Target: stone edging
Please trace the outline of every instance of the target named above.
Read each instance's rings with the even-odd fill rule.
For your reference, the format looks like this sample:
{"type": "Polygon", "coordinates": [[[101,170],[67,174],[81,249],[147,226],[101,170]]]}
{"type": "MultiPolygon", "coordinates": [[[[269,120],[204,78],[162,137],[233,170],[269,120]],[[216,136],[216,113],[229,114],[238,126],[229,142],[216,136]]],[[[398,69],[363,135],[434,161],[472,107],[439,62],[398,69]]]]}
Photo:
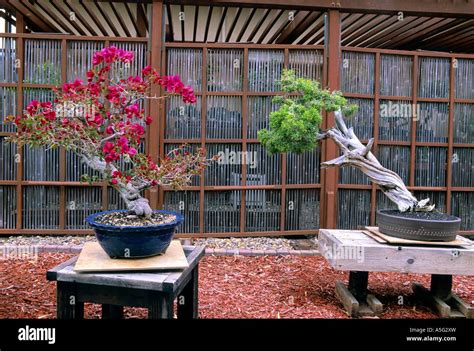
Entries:
{"type": "MultiPolygon", "coordinates": [[[[286,256],[290,255],[295,256],[319,256],[320,254],[318,250],[290,250],[286,249],[270,250],[237,249],[218,249],[206,248],[206,255],[211,256],[282,256],[286,256]]],[[[8,245],[4,246],[0,246],[0,259],[1,259],[7,248],[12,249],[16,247],[37,247],[37,253],[80,253],[82,249],[82,245],[73,245],[69,246],[59,245],[8,245]]]]}

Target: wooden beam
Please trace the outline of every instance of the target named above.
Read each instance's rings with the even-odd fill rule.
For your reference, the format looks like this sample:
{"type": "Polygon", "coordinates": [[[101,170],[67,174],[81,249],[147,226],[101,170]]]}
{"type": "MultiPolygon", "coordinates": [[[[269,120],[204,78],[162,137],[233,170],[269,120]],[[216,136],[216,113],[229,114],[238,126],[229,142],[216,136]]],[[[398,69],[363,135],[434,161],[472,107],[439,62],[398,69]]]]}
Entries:
{"type": "Polygon", "coordinates": [[[320,31],[324,26],[324,20],[325,16],[324,12],[321,12],[319,16],[314,20],[313,29],[310,30],[303,38],[299,39],[297,43],[296,44],[304,45],[307,41],[314,37],[318,31],[320,31]]]}
{"type": "MultiPolygon", "coordinates": [[[[118,37],[120,36],[120,35],[117,29],[110,19],[110,16],[106,14],[97,0],[94,0],[94,4],[101,16],[105,19],[107,24],[111,29],[114,35],[118,37]]],[[[88,4],[92,4],[89,2],[87,3],[83,3],[83,7],[87,7],[88,4]]]]}
{"type": "Polygon", "coordinates": [[[276,8],[310,10],[319,10],[336,9],[342,12],[352,12],[373,13],[396,14],[401,11],[406,15],[421,15],[426,16],[435,15],[445,17],[470,17],[474,16],[474,0],[457,1],[421,0],[380,0],[374,1],[346,0],[336,2],[332,0],[259,0],[258,2],[254,0],[166,0],[165,3],[176,4],[201,5],[226,6],[256,7],[265,8],[276,8]]]}
{"type": "Polygon", "coordinates": [[[142,4],[138,3],[137,4],[137,32],[138,36],[143,37],[147,37],[148,23],[145,9],[143,8],[142,4]]]}
{"type": "Polygon", "coordinates": [[[344,35],[343,33],[341,40],[341,45],[346,46],[353,46],[352,43],[353,41],[359,39],[362,33],[363,34],[369,32],[379,25],[380,24],[387,21],[387,20],[391,20],[389,16],[382,15],[378,16],[377,16],[364,24],[350,34],[348,35],[344,35]]]}
{"type": "MultiPolygon", "coordinates": [[[[136,20],[134,17],[131,8],[130,9],[131,4],[128,2],[127,1],[124,5],[127,14],[137,34],[137,36],[146,36],[146,29],[145,31],[145,35],[140,35],[139,33],[141,29],[143,29],[144,28],[139,29],[139,25],[138,16],[136,20]]],[[[138,14],[139,3],[136,3],[137,11],[136,11],[138,14]]]]}
{"type": "Polygon", "coordinates": [[[363,43],[366,42],[370,41],[377,33],[380,33],[397,23],[398,23],[398,21],[397,17],[393,16],[383,22],[378,24],[369,30],[365,32],[365,34],[360,35],[354,40],[350,42],[350,46],[358,46],[363,43]]]}
{"type": "MultiPolygon", "coordinates": [[[[185,17],[184,20],[180,20],[181,36],[181,41],[185,42],[185,17]]],[[[180,8],[180,12],[185,15],[185,9],[183,5],[181,5],[180,8]]]]}
{"type": "MultiPolygon", "coordinates": [[[[231,25],[227,34],[225,41],[228,42],[229,42],[234,30],[239,18],[242,11],[242,8],[238,8],[237,12],[231,25]]],[[[197,8],[198,10],[198,7],[197,8]]]]}
{"type": "Polygon", "coordinates": [[[70,20],[70,15],[61,5],[56,3],[54,0],[49,0],[51,1],[46,1],[44,6],[39,2],[37,0],[36,5],[39,7],[46,13],[55,17],[55,19],[63,28],[67,28],[72,29],[77,33],[74,34],[85,35],[91,35],[94,33],[84,30],[84,27],[80,25],[77,21],[70,20]],[[45,6],[50,8],[43,7],[45,6]]]}
{"type": "MultiPolygon", "coordinates": [[[[79,0],[77,6],[81,6],[81,7],[94,22],[102,33],[101,36],[105,36],[109,35],[109,33],[103,25],[101,21],[99,19],[96,12],[92,10],[92,3],[91,6],[85,6],[83,2],[83,0],[79,0]]],[[[80,11],[76,11],[77,14],[80,11]]]]}
{"type": "Polygon", "coordinates": [[[26,21],[30,21],[31,22],[40,29],[45,32],[53,32],[54,30],[52,26],[43,19],[38,16],[32,11],[27,7],[17,0],[7,0],[8,4],[10,5],[22,15],[23,15],[26,21]]]}
{"type": "Polygon", "coordinates": [[[264,43],[263,42],[270,31],[281,17],[285,12],[284,10],[279,10],[275,12],[277,13],[276,14],[273,19],[268,25],[260,36],[260,37],[257,41],[258,44],[264,43]]]}
{"type": "Polygon", "coordinates": [[[247,18],[247,19],[243,25],[236,40],[239,43],[242,37],[245,33],[254,16],[254,15],[257,10],[258,9],[254,8],[251,11],[251,12],[247,18]]]}
{"type": "Polygon", "coordinates": [[[195,11],[194,17],[193,32],[193,42],[196,42],[198,28],[199,10],[199,6],[196,6],[195,11]]]}
{"type": "MultiPolygon", "coordinates": [[[[155,68],[161,68],[160,74],[165,74],[165,67],[161,66],[163,51],[163,44],[162,40],[163,36],[163,5],[162,1],[157,1],[152,3],[151,16],[151,25],[149,41],[150,59],[150,65],[155,68]]],[[[154,162],[158,163],[159,159],[160,131],[161,124],[160,121],[160,113],[161,109],[159,100],[155,99],[149,99],[149,112],[153,120],[152,124],[148,127],[148,136],[149,134],[148,146],[149,154],[152,158],[154,162]]],[[[150,189],[150,204],[152,208],[156,208],[158,205],[158,192],[156,187],[150,189]]],[[[161,89],[156,85],[152,85],[151,94],[158,96],[161,94],[161,89]]]]}
{"type": "Polygon", "coordinates": [[[387,33],[385,33],[386,35],[381,37],[380,39],[373,41],[369,41],[369,47],[378,47],[385,44],[393,39],[394,39],[406,32],[411,28],[415,28],[420,25],[427,20],[429,20],[429,18],[425,17],[420,17],[416,19],[407,23],[405,20],[400,22],[404,22],[402,23],[404,24],[397,29],[391,32],[387,33]]]}
{"type": "Polygon", "coordinates": [[[249,36],[247,40],[249,42],[253,41],[253,39],[260,28],[263,24],[270,13],[271,11],[270,9],[266,9],[264,14],[259,21],[255,26],[253,30],[249,36]]]}
{"type": "Polygon", "coordinates": [[[117,10],[116,5],[112,2],[110,2],[108,3],[112,10],[120,25],[125,33],[126,36],[131,37],[132,37],[132,35],[126,23],[125,22],[124,18],[120,12],[120,10],[117,10]]]}
{"type": "Polygon", "coordinates": [[[268,41],[270,44],[275,42],[276,40],[285,29],[293,24],[295,20],[295,17],[299,15],[301,13],[298,11],[293,11],[297,13],[292,15],[296,16],[292,18],[294,19],[292,21],[289,16],[290,13],[288,13],[288,17],[287,20],[282,23],[278,29],[274,31],[274,33],[270,39],[268,41]]]}
{"type": "Polygon", "coordinates": [[[210,24],[212,17],[214,7],[212,6],[209,7],[208,16],[206,20],[206,23],[204,37],[204,42],[207,42],[209,32],[210,24]]]}
{"type": "Polygon", "coordinates": [[[316,12],[299,12],[295,17],[293,21],[282,31],[280,36],[277,38],[276,42],[277,44],[286,43],[291,43],[295,40],[313,23],[314,23],[321,14],[322,13],[316,12]]]}
{"type": "Polygon", "coordinates": [[[216,31],[216,33],[214,41],[217,42],[219,41],[219,37],[221,33],[223,25],[224,22],[227,14],[228,8],[229,7],[224,7],[224,9],[221,15],[221,16],[218,27],[216,31]]]}
{"type": "Polygon", "coordinates": [[[433,32],[433,30],[442,26],[447,23],[452,23],[455,19],[432,18],[421,25],[414,28],[404,33],[396,38],[395,40],[391,41],[390,46],[393,47],[399,47],[404,43],[414,40],[419,41],[419,37],[427,33],[433,32]]]}
{"type": "Polygon", "coordinates": [[[89,20],[84,17],[73,5],[78,5],[78,3],[76,2],[66,1],[61,2],[65,5],[68,10],[69,11],[74,13],[76,19],[80,21],[82,26],[86,28],[92,35],[98,35],[100,36],[105,35],[108,33],[106,31],[102,31],[101,27],[101,23],[93,23],[98,27],[99,31],[96,30],[90,25],[89,20]]]}
{"type": "MultiPolygon", "coordinates": [[[[171,6],[169,4],[167,5],[166,6],[166,12],[168,20],[169,30],[171,41],[175,40],[174,39],[173,23],[172,22],[171,6]]],[[[150,32],[151,34],[151,30],[150,28],[150,32]]]]}

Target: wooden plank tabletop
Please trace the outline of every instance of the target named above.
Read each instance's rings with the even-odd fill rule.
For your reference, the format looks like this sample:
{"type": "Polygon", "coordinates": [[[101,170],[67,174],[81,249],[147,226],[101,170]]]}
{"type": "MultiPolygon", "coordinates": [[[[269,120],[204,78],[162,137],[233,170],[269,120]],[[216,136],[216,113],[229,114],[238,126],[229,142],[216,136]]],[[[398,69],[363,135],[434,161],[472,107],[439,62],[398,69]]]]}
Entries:
{"type": "Polygon", "coordinates": [[[177,290],[181,282],[191,273],[205,253],[205,248],[200,246],[183,246],[189,265],[187,269],[180,271],[158,272],[129,272],[99,273],[78,273],[73,270],[77,257],[71,259],[53,268],[47,272],[47,279],[53,281],[75,282],[79,283],[104,285],[108,286],[132,288],[150,290],[172,292],[177,290]]]}
{"type": "Polygon", "coordinates": [[[341,270],[358,271],[419,273],[428,274],[474,275],[474,246],[460,247],[409,246],[391,245],[379,242],[367,235],[361,230],[336,230],[320,229],[318,238],[319,250],[333,268],[341,270]]]}

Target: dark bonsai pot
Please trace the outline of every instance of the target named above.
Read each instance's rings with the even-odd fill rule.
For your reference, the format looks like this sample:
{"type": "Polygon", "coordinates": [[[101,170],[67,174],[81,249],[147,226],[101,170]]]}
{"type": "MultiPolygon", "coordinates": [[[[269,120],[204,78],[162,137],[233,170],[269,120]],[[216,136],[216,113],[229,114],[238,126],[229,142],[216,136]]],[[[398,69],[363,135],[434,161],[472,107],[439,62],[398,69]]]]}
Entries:
{"type": "Polygon", "coordinates": [[[175,215],[176,219],[172,222],[158,225],[140,226],[117,226],[101,224],[96,221],[97,217],[106,214],[117,212],[128,212],[128,210],[114,210],[112,211],[106,211],[87,216],[86,221],[94,230],[99,243],[106,253],[112,258],[140,258],[154,256],[165,252],[170,244],[175,232],[176,227],[183,221],[183,216],[178,213],[167,211],[153,211],[156,213],[175,215]]]}
{"type": "Polygon", "coordinates": [[[377,210],[377,222],[381,233],[400,238],[412,240],[427,241],[437,241],[446,242],[455,240],[460,228],[461,219],[457,217],[438,212],[407,212],[403,213],[397,210],[377,210]]]}

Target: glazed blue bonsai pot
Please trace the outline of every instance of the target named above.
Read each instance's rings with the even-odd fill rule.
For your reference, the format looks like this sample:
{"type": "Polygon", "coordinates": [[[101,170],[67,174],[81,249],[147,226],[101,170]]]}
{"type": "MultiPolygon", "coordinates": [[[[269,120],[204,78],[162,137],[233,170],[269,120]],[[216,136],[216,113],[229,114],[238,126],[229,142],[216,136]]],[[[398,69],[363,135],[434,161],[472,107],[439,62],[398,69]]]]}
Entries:
{"type": "Polygon", "coordinates": [[[94,229],[97,240],[106,253],[112,258],[140,258],[154,256],[165,252],[170,244],[175,232],[176,227],[183,221],[183,216],[178,213],[161,210],[153,211],[156,213],[175,215],[176,219],[172,222],[160,225],[146,226],[116,226],[98,223],[96,221],[97,217],[110,213],[121,212],[128,212],[128,210],[113,210],[93,214],[86,218],[86,222],[94,229]]]}

